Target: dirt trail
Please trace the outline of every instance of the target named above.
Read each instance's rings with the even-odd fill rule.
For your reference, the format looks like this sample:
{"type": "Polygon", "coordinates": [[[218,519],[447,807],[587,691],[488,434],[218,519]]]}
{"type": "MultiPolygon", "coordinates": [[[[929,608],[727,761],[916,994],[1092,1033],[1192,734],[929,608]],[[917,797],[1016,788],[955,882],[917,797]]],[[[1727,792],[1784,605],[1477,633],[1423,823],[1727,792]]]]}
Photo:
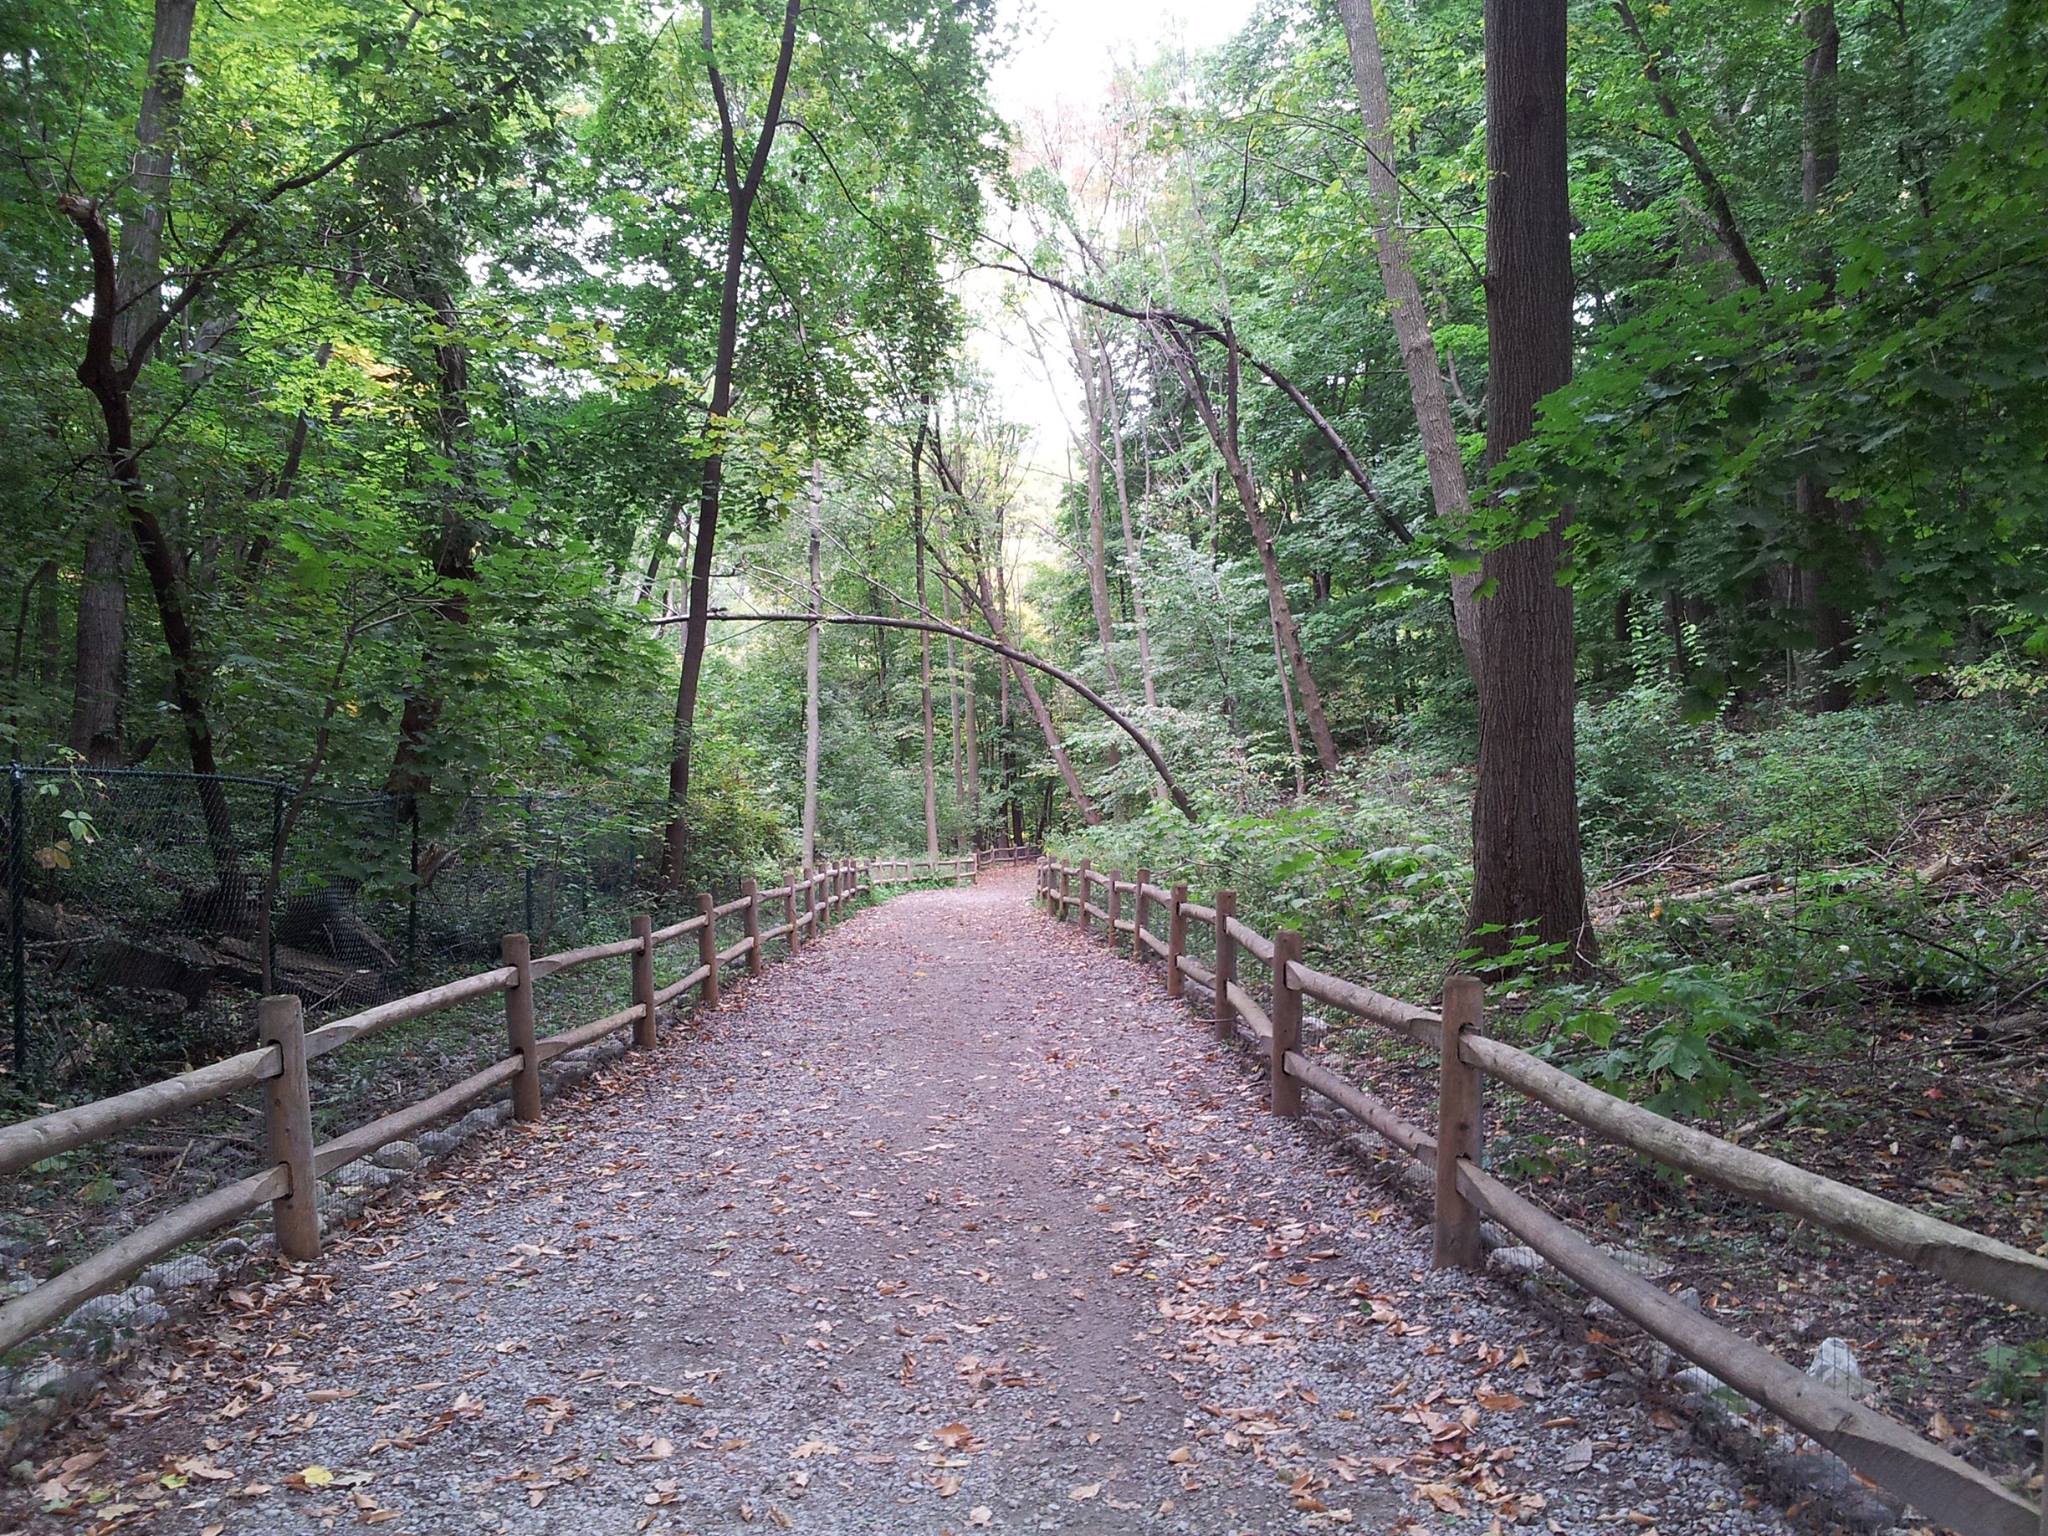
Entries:
{"type": "Polygon", "coordinates": [[[14,1487],[0,1530],[123,1528],[196,1533],[302,1533],[376,1524],[391,1532],[852,1533],[1440,1531],[1759,1533],[1786,1529],[1725,1467],[1490,1282],[1429,1273],[1416,1217],[1319,1135],[1265,1115],[1256,1076],[1132,966],[1031,910],[1028,870],[961,891],[908,894],[852,919],[644,1059],[625,1061],[550,1107],[548,1122],[486,1137],[433,1177],[394,1189],[381,1216],[292,1283],[276,1281],[180,1337],[45,1455],[107,1451],[78,1477],[112,1496],[72,1516],[35,1516],[14,1487]]]}

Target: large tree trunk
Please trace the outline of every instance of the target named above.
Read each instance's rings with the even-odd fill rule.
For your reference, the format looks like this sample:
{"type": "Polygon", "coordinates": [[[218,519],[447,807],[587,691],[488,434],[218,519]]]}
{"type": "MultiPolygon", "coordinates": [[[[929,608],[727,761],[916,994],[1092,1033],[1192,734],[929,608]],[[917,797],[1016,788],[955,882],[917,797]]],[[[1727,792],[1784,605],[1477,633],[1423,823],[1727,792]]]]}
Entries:
{"type": "MultiPolygon", "coordinates": [[[[146,81],[140,102],[131,183],[139,207],[121,224],[110,340],[112,374],[130,367],[161,310],[161,247],[170,191],[173,153],[164,137],[182,102],[197,0],[157,0],[146,81]]],[[[140,476],[124,477],[116,464],[117,500],[93,520],[87,534],[78,604],[70,746],[94,766],[119,766],[122,760],[122,714],[125,690],[127,581],[132,555],[130,527],[140,476]]],[[[120,415],[131,416],[125,398],[120,415]]],[[[132,420],[126,432],[132,446],[132,420]]]]}
{"type": "MultiPolygon", "coordinates": [[[[940,852],[935,769],[935,737],[930,634],[922,631],[919,637],[921,728],[921,754],[927,858],[935,863],[940,852]]],[[[911,458],[913,534],[917,609],[921,618],[929,620],[922,475],[922,461],[927,422],[921,416],[911,458]]]]}
{"type": "MultiPolygon", "coordinates": [[[[1438,521],[1453,536],[1462,536],[1470,520],[1470,498],[1457,435],[1450,413],[1429,317],[1416,279],[1401,216],[1401,194],[1392,129],[1392,108],[1372,0],[1338,0],[1366,133],[1369,186],[1375,211],[1375,248],[1424,451],[1438,521]]],[[[1477,573],[1452,574],[1451,599],[1456,634],[1470,674],[1476,682],[1481,664],[1476,593],[1480,578],[1477,573]]]]}
{"type": "Polygon", "coordinates": [[[711,450],[701,468],[698,520],[691,566],[690,605],[674,716],[668,797],[670,818],[664,837],[662,876],[669,889],[681,888],[686,873],[688,832],[686,814],[694,726],[710,612],[710,587],[724,466],[722,444],[733,402],[739,302],[751,216],[782,114],[802,0],[786,0],[777,60],[754,149],[743,177],[739,171],[738,145],[724,79],[714,61],[713,7],[704,0],[701,29],[710,85],[719,111],[723,170],[729,215],[711,393],[705,431],[711,450]]]}
{"type": "MultiPolygon", "coordinates": [[[[807,873],[815,868],[815,844],[819,759],[819,675],[821,626],[814,621],[807,627],[805,717],[805,773],[802,815],[802,866],[807,873]]],[[[808,511],[808,565],[812,614],[822,614],[821,558],[822,510],[822,466],[814,461],[808,511]]]]}
{"type": "MultiPolygon", "coordinates": [[[[1571,593],[1558,581],[1563,521],[1538,536],[1491,551],[1483,572],[1498,588],[1481,607],[1480,744],[1474,819],[1475,884],[1470,920],[1473,943],[1490,954],[1504,954],[1520,934],[1565,946],[1578,965],[1591,960],[1594,940],[1586,909],[1575,783],[1575,652],[1571,593]]],[[[1487,254],[1490,373],[1487,395],[1488,461],[1495,465],[1532,432],[1537,402],[1571,377],[1573,290],[1566,169],[1566,0],[1485,0],[1485,35],[1488,183],[1487,254]]]]}
{"type": "MultiPolygon", "coordinates": [[[[946,664],[949,693],[949,738],[956,822],[959,828],[957,839],[964,843],[969,825],[967,791],[963,769],[960,673],[955,641],[949,634],[946,640],[946,664]]],[[[942,580],[940,585],[943,621],[951,626],[953,618],[950,590],[942,580]]]]}

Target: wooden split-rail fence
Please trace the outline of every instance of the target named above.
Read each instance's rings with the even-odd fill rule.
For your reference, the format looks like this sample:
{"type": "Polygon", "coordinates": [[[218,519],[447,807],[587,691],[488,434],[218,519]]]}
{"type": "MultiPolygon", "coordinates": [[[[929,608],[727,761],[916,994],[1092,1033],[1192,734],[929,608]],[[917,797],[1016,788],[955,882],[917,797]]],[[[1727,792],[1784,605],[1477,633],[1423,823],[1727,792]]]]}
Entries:
{"type": "Polygon", "coordinates": [[[631,917],[629,937],[535,957],[526,934],[504,936],[499,967],[386,1002],[308,1031],[297,996],[266,997],[258,1004],[258,1045],[252,1050],[124,1093],[0,1127],[0,1178],[68,1151],[107,1141],[148,1122],[252,1088],[263,1091],[268,1161],[260,1171],[173,1209],[0,1306],[0,1354],[58,1323],[83,1303],[185,1246],[270,1204],[279,1250],[296,1261],[316,1258],[321,1249],[318,1179],[509,1087],[514,1117],[530,1122],[541,1118],[541,1068],[553,1059],[627,1029],[637,1050],[656,1045],[658,1012],[694,989],[703,1007],[717,1006],[722,972],[743,963],[749,977],[761,974],[768,942],[784,939],[791,954],[810,942],[854,900],[883,885],[975,878],[973,858],[944,860],[871,860],[828,863],[767,891],[748,878],[738,896],[723,902],[699,893],[694,915],[658,928],[648,914],[631,917]],[[424,1100],[315,1144],[308,1062],[396,1025],[502,993],[508,1051],[483,1069],[424,1100]],[[630,962],[630,1003],[614,1012],[556,1033],[540,1035],[536,987],[549,978],[609,959],[630,962]],[[655,986],[656,951],[693,938],[698,963],[677,981],[655,986]],[[741,923],[744,935],[721,947],[717,925],[728,918],[741,923]]]}
{"type": "Polygon", "coordinates": [[[1247,1031],[1266,1049],[1269,1107],[1282,1117],[1301,1115],[1304,1089],[1317,1093],[1429,1170],[1435,1185],[1433,1255],[1438,1266],[1478,1270],[1485,1262],[1480,1220],[1489,1217],[1565,1275],[1673,1350],[1830,1449],[1857,1472],[1964,1536],[2048,1536],[2048,1486],[2038,1506],[1897,1421],[1806,1373],[1670,1295],[1513,1189],[1484,1167],[1483,1083],[1491,1077],[1617,1145],[1829,1230],[1859,1245],[1929,1270],[1978,1295],[2048,1314],[2048,1259],[1689,1127],[1598,1089],[1550,1063],[1484,1033],[1483,984],[1468,975],[1448,979],[1440,1012],[1411,1004],[1304,964],[1300,932],[1281,929],[1268,938],[1237,918],[1235,892],[1219,889],[1207,906],[1190,900],[1186,884],[1159,885],[1145,869],[1128,881],[1122,873],[1048,859],[1038,865],[1038,897],[1052,913],[1117,945],[1128,935],[1134,959],[1161,958],[1167,994],[1181,998],[1189,978],[1211,992],[1214,1030],[1226,1042],[1247,1031]],[[1310,998],[1438,1053],[1440,1090],[1435,1134],[1406,1120],[1388,1104],[1300,1049],[1301,1012],[1310,998]],[[1246,955],[1268,972],[1270,1005],[1264,1005],[1238,978],[1246,955]],[[1213,968],[1188,953],[1189,924],[1207,926],[1214,936],[1213,968]]]}

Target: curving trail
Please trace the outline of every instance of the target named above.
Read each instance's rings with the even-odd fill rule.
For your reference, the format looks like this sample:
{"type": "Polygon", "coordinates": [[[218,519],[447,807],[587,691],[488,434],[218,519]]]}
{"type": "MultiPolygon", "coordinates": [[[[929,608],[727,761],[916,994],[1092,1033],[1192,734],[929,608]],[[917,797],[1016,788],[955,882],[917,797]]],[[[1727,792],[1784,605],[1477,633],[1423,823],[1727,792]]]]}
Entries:
{"type": "Polygon", "coordinates": [[[1430,1273],[1418,1217],[1316,1132],[1265,1115],[1256,1076],[1134,967],[1031,910],[1028,869],[968,890],[909,894],[852,919],[644,1059],[623,1061],[553,1104],[543,1125],[488,1135],[435,1175],[393,1189],[379,1215],[311,1273],[271,1285],[178,1336],[44,1456],[107,1453],[77,1476],[112,1493],[79,1515],[38,1517],[18,1485],[0,1497],[0,1529],[308,1534],[369,1524],[407,1533],[1069,1533],[1486,1532],[1778,1533],[1788,1528],[1683,1429],[1489,1282],[1430,1273]]]}

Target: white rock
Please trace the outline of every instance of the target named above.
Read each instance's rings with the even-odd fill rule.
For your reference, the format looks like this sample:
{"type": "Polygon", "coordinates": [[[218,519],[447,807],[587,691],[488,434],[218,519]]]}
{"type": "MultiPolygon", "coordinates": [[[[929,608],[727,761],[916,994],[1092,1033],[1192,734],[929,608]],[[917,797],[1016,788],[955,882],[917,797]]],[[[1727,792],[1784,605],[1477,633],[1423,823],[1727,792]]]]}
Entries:
{"type": "Polygon", "coordinates": [[[1806,1373],[1822,1385],[1854,1397],[1860,1397],[1869,1391],[1869,1383],[1864,1376],[1848,1342],[1839,1336],[1831,1336],[1822,1340],[1806,1373]]]}
{"type": "Polygon", "coordinates": [[[1545,1260],[1532,1249],[1520,1246],[1511,1246],[1494,1249],[1487,1260],[1494,1268],[1513,1273],[1535,1273],[1543,1269],[1545,1260]]]}

